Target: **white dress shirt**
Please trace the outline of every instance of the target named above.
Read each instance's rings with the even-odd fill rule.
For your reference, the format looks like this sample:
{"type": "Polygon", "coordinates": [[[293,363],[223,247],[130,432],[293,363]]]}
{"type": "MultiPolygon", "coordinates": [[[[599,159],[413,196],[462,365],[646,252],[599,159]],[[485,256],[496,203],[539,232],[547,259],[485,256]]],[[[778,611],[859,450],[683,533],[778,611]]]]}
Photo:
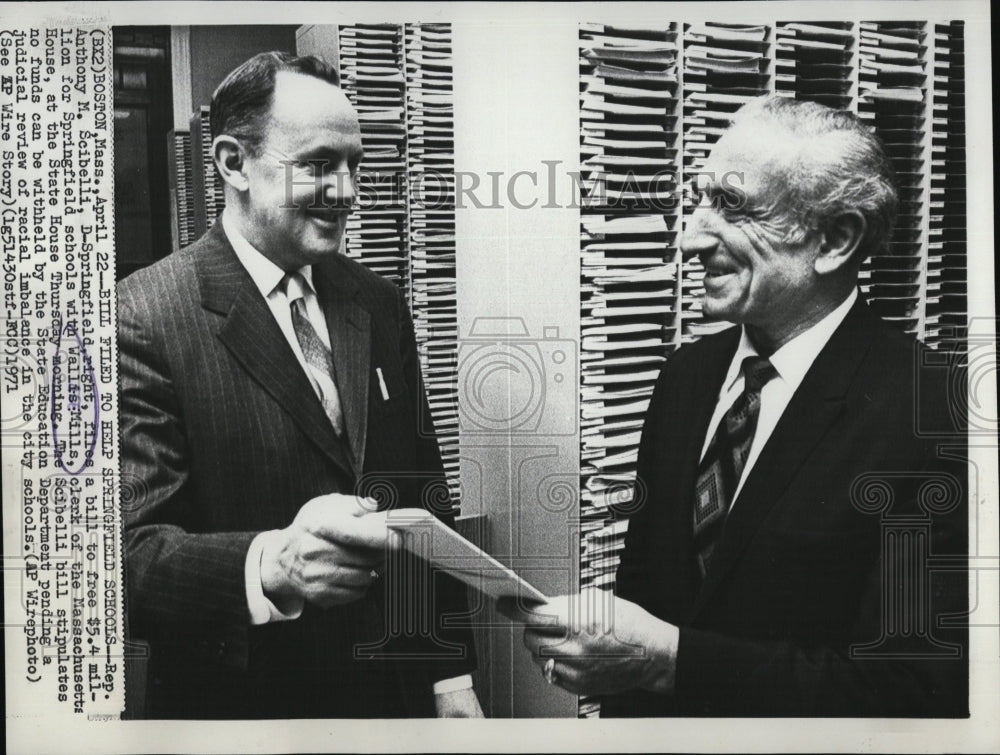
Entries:
{"type": "MultiPolygon", "coordinates": [[[[746,462],[731,503],[734,505],[747,477],[793,395],[818,355],[854,304],[858,295],[855,288],[844,302],[818,322],[783,345],[770,356],[770,361],[778,374],[761,389],[758,423],[746,462]]],[[[740,368],[745,357],[759,356],[744,327],[739,345],[728,369],[703,445],[700,458],[704,457],[713,436],[724,415],[744,390],[744,381],[740,368]]]]}
{"type": "MultiPolygon", "coordinates": [[[[290,289],[291,298],[280,286],[286,272],[251,245],[242,235],[224,209],[219,219],[237,257],[246,270],[263,297],[302,368],[319,397],[323,395],[307,362],[295,333],[291,313],[291,302],[299,293],[290,289]]],[[[304,601],[300,600],[289,612],[282,612],[263,592],[261,573],[261,560],[265,543],[276,535],[276,529],[259,533],[250,544],[245,565],[245,582],[251,625],[259,625],[271,622],[297,619],[303,611],[304,601]]],[[[297,270],[304,282],[301,293],[305,301],[306,314],[317,334],[327,348],[331,347],[328,327],[312,282],[312,267],[308,265],[297,270]]],[[[439,681],[434,684],[434,693],[438,694],[472,688],[472,679],[469,674],[458,677],[439,681]]]]}

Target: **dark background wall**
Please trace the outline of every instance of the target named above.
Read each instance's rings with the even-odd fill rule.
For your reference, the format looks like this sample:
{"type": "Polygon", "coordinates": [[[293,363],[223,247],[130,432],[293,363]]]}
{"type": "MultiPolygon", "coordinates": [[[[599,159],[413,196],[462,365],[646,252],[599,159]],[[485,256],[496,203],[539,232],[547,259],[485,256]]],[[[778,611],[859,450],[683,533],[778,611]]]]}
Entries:
{"type": "Polygon", "coordinates": [[[297,25],[261,26],[115,27],[115,157],[117,274],[120,278],[164,256],[178,245],[170,206],[174,198],[169,183],[169,163],[177,145],[170,131],[188,132],[191,116],[201,107],[209,105],[215,88],[231,70],[258,52],[273,50],[295,53],[297,25]]]}
{"type": "Polygon", "coordinates": [[[272,50],[280,50],[294,54],[296,47],[296,26],[190,26],[190,59],[192,103],[195,108],[209,104],[214,89],[230,71],[256,53],[272,50]]]}

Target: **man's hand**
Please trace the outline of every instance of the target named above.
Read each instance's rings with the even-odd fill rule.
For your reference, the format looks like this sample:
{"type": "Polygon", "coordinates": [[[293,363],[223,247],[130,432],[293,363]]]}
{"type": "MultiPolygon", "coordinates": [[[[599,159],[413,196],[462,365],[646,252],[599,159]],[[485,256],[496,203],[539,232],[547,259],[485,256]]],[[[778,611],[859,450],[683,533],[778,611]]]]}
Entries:
{"type": "Polygon", "coordinates": [[[363,597],[385,560],[388,549],[399,549],[400,536],[387,528],[385,515],[373,514],[374,506],[369,500],[341,494],[329,494],[312,499],[301,508],[292,523],[264,547],[261,559],[261,582],[265,594],[281,611],[303,600],[325,607],[352,602],[363,597]]]}
{"type": "Polygon", "coordinates": [[[484,718],[483,713],[475,691],[470,688],[450,692],[446,692],[435,695],[436,714],[438,718],[484,718]]]}
{"type": "Polygon", "coordinates": [[[575,694],[596,694],[615,693],[637,688],[672,694],[675,673],[678,631],[676,627],[653,616],[636,604],[616,597],[611,592],[591,589],[576,595],[561,596],[529,611],[520,611],[518,618],[526,623],[524,643],[550,681],[575,694]]]}

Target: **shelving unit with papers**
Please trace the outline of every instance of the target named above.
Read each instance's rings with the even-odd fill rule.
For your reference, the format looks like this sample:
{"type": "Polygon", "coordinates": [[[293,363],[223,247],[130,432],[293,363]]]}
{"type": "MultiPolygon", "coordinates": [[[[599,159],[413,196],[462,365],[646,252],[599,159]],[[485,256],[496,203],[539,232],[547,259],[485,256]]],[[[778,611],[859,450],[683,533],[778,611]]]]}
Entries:
{"type": "Polygon", "coordinates": [[[811,100],[838,109],[850,109],[857,94],[854,23],[848,22],[812,23],[780,22],[775,27],[776,50],[775,57],[775,93],[794,98],[811,100]]]}
{"type": "Polygon", "coordinates": [[[624,525],[612,520],[610,507],[630,508],[639,432],[652,389],[667,350],[680,339],[680,319],[672,302],[678,294],[676,239],[681,218],[675,183],[679,158],[678,47],[676,25],[649,32],[586,24],[580,31],[582,204],[581,215],[581,587],[607,585],[613,574],[624,525]]]}
{"type": "Polygon", "coordinates": [[[456,318],[454,128],[451,55],[451,28],[449,24],[362,24],[338,26],[339,63],[342,86],[359,112],[364,156],[359,171],[359,205],[347,223],[347,254],[400,286],[406,294],[412,312],[424,382],[454,506],[457,512],[460,494],[457,398],[457,322],[456,318]]]}
{"type": "Polygon", "coordinates": [[[171,206],[171,218],[173,226],[173,250],[185,247],[197,239],[195,228],[195,204],[192,190],[193,170],[191,155],[191,139],[189,131],[173,130],[168,134],[168,171],[170,184],[171,206]]]}
{"type": "Polygon", "coordinates": [[[195,239],[204,234],[222,212],[226,203],[222,181],[215,169],[212,153],[212,143],[209,106],[201,106],[192,115],[190,121],[190,163],[192,167],[191,196],[194,207],[194,226],[193,235],[195,239]]]}
{"type": "Polygon", "coordinates": [[[457,325],[455,247],[454,107],[453,103],[451,29],[449,24],[406,24],[404,32],[405,85],[406,105],[409,269],[412,312],[426,390],[453,499],[459,501],[459,460],[457,394],[457,325]]]}
{"type": "Polygon", "coordinates": [[[933,86],[933,108],[931,112],[931,146],[929,199],[927,311],[925,317],[925,339],[943,348],[964,350],[963,337],[968,311],[967,291],[968,267],[966,251],[967,233],[966,199],[965,100],[965,65],[962,21],[934,25],[933,86]]]}
{"type": "Polygon", "coordinates": [[[359,172],[358,209],[349,216],[346,234],[346,254],[406,289],[409,283],[406,190],[406,150],[405,91],[402,26],[381,24],[372,25],[340,26],[339,31],[339,59],[341,86],[358,112],[364,155],[359,172]]]}
{"type": "Polygon", "coordinates": [[[859,75],[857,113],[879,132],[893,161],[899,187],[900,200],[895,233],[885,254],[871,256],[864,266],[862,290],[879,315],[900,325],[906,332],[922,335],[925,322],[928,229],[926,212],[929,175],[927,170],[929,137],[927,129],[930,108],[926,106],[927,84],[925,26],[923,22],[861,22],[859,42],[859,75]]]}

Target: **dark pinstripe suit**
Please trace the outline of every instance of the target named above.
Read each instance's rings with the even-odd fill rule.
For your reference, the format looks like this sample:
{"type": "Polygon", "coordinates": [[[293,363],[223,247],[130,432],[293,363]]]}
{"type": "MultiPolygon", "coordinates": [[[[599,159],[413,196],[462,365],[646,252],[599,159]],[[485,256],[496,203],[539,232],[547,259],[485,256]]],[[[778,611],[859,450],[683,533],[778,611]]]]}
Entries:
{"type": "Polygon", "coordinates": [[[442,492],[443,476],[437,440],[418,431],[431,426],[421,383],[413,331],[404,299],[395,286],[341,255],[314,267],[315,286],[327,317],[349,444],[337,438],[312,387],[264,301],[217,223],[200,241],[123,280],[119,286],[122,472],[134,494],[124,513],[128,612],[132,634],[152,643],[148,712],[151,717],[333,717],[434,715],[431,683],[472,670],[471,637],[468,632],[440,629],[442,614],[463,610],[464,593],[452,582],[437,584],[437,638],[453,644],[446,650],[425,639],[394,639],[388,649],[433,652],[434,660],[355,659],[358,643],[378,643],[385,635],[385,590],[376,585],[362,601],[325,610],[309,604],[298,621],[249,627],[243,570],[249,543],[259,531],[288,526],[306,500],[331,492],[353,493],[359,483],[384,474],[398,488],[397,505],[416,506],[442,492]],[[374,368],[381,368],[390,397],[384,401],[374,368]]]}

